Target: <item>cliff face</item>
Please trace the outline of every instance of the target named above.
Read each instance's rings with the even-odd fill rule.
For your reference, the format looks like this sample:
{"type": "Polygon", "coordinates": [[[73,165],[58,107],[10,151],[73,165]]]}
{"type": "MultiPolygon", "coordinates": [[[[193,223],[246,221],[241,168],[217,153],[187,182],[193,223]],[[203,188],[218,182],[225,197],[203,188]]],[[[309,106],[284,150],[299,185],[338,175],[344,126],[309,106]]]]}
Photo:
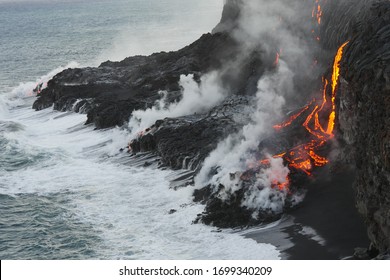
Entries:
{"type": "Polygon", "coordinates": [[[213,33],[226,32],[228,32],[237,27],[237,19],[239,18],[242,4],[242,0],[227,0],[225,2],[220,23],[213,29],[213,33]]]}
{"type": "MultiPolygon", "coordinates": [[[[364,219],[367,226],[367,231],[373,247],[384,253],[389,253],[390,247],[390,3],[386,1],[329,1],[322,6],[322,21],[319,33],[322,47],[334,53],[338,46],[346,41],[350,41],[349,45],[345,51],[341,69],[341,83],[338,104],[339,136],[346,142],[341,145],[342,153],[348,155],[346,161],[356,169],[356,179],[354,185],[356,206],[358,211],[364,219]]],[[[234,22],[240,15],[241,1],[228,0],[225,6],[224,16],[214,31],[224,31],[233,29],[237,26],[234,22]]]]}
{"type": "Polygon", "coordinates": [[[384,252],[390,250],[390,2],[382,2],[371,7],[363,20],[357,24],[355,31],[345,55],[342,73],[344,79],[340,97],[340,122],[341,132],[347,144],[347,148],[352,149],[352,162],[356,164],[357,176],[355,184],[357,209],[364,218],[368,228],[369,237],[375,247],[384,252]]]}

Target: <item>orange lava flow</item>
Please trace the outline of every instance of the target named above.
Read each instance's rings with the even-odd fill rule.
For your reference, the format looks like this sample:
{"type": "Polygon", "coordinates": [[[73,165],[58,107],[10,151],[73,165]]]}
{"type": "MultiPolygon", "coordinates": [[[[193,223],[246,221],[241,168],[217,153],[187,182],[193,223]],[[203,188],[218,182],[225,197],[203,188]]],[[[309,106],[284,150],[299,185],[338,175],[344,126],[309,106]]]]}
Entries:
{"type": "Polygon", "coordinates": [[[285,182],[279,182],[278,180],[274,180],[272,183],[272,187],[276,187],[280,190],[284,190],[288,189],[289,183],[289,179],[287,176],[285,179],[285,182]]]}
{"type": "Polygon", "coordinates": [[[316,0],[315,5],[313,8],[312,13],[312,17],[315,18],[319,26],[321,24],[323,12],[322,13],[322,8],[320,2],[320,0],[316,0]]]}
{"type": "MultiPolygon", "coordinates": [[[[313,101],[296,114],[292,116],[286,121],[273,127],[277,130],[281,130],[298,121],[303,114],[308,111],[308,115],[302,124],[301,124],[310,135],[308,142],[295,147],[286,152],[273,156],[273,158],[282,158],[288,163],[288,167],[301,171],[311,176],[314,167],[321,167],[329,163],[328,159],[318,154],[320,148],[325,146],[326,142],[334,137],[334,133],[336,114],[336,95],[339,82],[340,70],[340,63],[342,59],[344,49],[349,42],[345,42],[338,50],[334,60],[331,85],[327,79],[323,78],[322,99],[313,101]],[[331,95],[329,99],[327,95],[329,91],[329,83],[331,86],[331,95]],[[326,131],[321,121],[327,123],[326,131]]],[[[274,182],[273,186],[283,189],[288,189],[289,181],[287,177],[287,181],[282,183],[278,182],[274,182]]],[[[269,159],[260,160],[258,164],[267,165],[271,162],[269,159]]]]}
{"type": "Polygon", "coordinates": [[[334,127],[334,123],[336,115],[336,89],[338,85],[340,72],[340,64],[343,54],[344,49],[349,42],[350,41],[346,41],[338,50],[335,59],[333,67],[332,82],[332,95],[331,99],[332,105],[332,109],[329,118],[328,126],[327,130],[327,134],[331,135],[333,133],[334,127]]]}
{"type": "Polygon", "coordinates": [[[279,130],[290,125],[291,125],[291,123],[306,111],[309,109],[310,105],[310,104],[306,106],[305,106],[302,110],[292,116],[286,121],[280,124],[273,126],[275,130],[276,129],[279,130]]]}
{"type": "MultiPolygon", "coordinates": [[[[323,12],[322,10],[322,6],[320,2],[320,0],[316,0],[312,10],[312,17],[318,27],[321,25],[322,21],[323,12]]],[[[313,28],[312,32],[315,40],[320,41],[320,36],[319,36],[317,28],[313,28]]]]}

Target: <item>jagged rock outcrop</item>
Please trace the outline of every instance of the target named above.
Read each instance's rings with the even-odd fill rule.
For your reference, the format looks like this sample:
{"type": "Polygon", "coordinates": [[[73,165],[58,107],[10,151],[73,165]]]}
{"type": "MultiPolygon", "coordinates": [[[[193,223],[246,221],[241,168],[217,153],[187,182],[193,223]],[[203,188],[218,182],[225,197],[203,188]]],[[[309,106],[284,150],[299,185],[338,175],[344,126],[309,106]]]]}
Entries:
{"type": "MultiPolygon", "coordinates": [[[[72,110],[77,101],[84,105],[83,112],[88,113],[88,123],[93,123],[98,128],[105,128],[122,125],[129,120],[130,115],[134,110],[150,108],[160,98],[159,91],[167,91],[173,93],[180,91],[179,82],[181,75],[193,74],[196,80],[203,73],[216,69],[220,69],[223,61],[237,53],[237,44],[227,33],[206,34],[192,44],[176,52],[167,52],[157,53],[150,56],[137,56],[127,58],[120,62],[105,62],[96,68],[68,69],[60,73],[50,80],[47,87],[41,92],[33,106],[34,109],[39,110],[50,107],[54,104],[54,109],[62,111],[72,110]]],[[[248,67],[242,70],[242,79],[230,79],[231,75],[227,71],[226,78],[234,88],[244,87],[245,75],[251,75],[251,69],[248,67]]],[[[247,58],[253,62],[254,58],[248,54],[247,58]]]]}
{"type": "Polygon", "coordinates": [[[242,0],[227,0],[223,8],[222,16],[221,20],[217,26],[213,29],[212,33],[221,33],[228,32],[232,30],[237,27],[237,19],[239,18],[241,10],[240,8],[242,4],[242,0]]]}
{"type": "Polygon", "coordinates": [[[162,164],[174,169],[187,169],[194,170],[200,167],[200,165],[209,154],[209,153],[215,149],[218,143],[229,135],[237,131],[249,121],[246,108],[249,106],[250,98],[243,96],[232,96],[206,114],[198,114],[176,118],[168,118],[158,121],[141,136],[133,140],[130,144],[130,149],[132,153],[147,152],[156,152],[161,158],[162,164]]]}

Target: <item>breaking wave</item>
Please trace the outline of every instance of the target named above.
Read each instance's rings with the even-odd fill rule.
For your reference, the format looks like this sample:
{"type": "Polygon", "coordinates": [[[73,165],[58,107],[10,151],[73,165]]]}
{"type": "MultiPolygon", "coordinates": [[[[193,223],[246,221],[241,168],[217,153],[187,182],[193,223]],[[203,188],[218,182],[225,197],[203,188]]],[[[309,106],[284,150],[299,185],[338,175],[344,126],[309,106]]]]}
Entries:
{"type": "Polygon", "coordinates": [[[2,150],[0,172],[1,227],[0,232],[0,258],[22,259],[26,258],[47,259],[79,258],[90,259],[277,259],[279,252],[271,245],[259,244],[236,233],[218,232],[202,224],[192,224],[194,218],[204,206],[192,203],[192,188],[186,188],[175,191],[170,189],[167,177],[173,172],[135,166],[133,158],[121,150],[129,140],[129,131],[117,128],[97,132],[93,126],[85,126],[86,115],[54,111],[50,108],[37,112],[32,110],[31,106],[35,99],[32,93],[37,84],[44,83],[63,68],[59,68],[35,82],[22,84],[11,92],[2,96],[0,123],[1,136],[0,143],[2,150]]]}

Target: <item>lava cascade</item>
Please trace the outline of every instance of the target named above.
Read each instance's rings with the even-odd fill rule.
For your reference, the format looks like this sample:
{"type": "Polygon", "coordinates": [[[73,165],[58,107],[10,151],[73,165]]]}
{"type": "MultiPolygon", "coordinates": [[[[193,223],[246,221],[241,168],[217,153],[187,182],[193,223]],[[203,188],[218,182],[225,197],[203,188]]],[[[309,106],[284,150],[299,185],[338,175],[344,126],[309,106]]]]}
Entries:
{"type": "MultiPolygon", "coordinates": [[[[272,156],[274,158],[283,158],[287,163],[290,170],[295,169],[303,172],[311,177],[314,167],[321,167],[330,162],[327,158],[318,154],[319,149],[325,146],[327,142],[334,137],[334,133],[336,114],[336,95],[339,82],[340,68],[340,63],[342,59],[344,50],[348,43],[346,42],[340,46],[334,59],[332,76],[330,81],[323,77],[322,98],[313,100],[298,112],[282,123],[274,126],[275,130],[280,131],[294,124],[301,119],[306,112],[307,116],[301,124],[310,135],[309,141],[293,148],[288,151],[272,156]]],[[[273,186],[283,190],[288,189],[291,180],[287,178],[282,182],[273,181],[273,186]]],[[[259,165],[270,165],[270,159],[259,160],[259,165]]]]}

